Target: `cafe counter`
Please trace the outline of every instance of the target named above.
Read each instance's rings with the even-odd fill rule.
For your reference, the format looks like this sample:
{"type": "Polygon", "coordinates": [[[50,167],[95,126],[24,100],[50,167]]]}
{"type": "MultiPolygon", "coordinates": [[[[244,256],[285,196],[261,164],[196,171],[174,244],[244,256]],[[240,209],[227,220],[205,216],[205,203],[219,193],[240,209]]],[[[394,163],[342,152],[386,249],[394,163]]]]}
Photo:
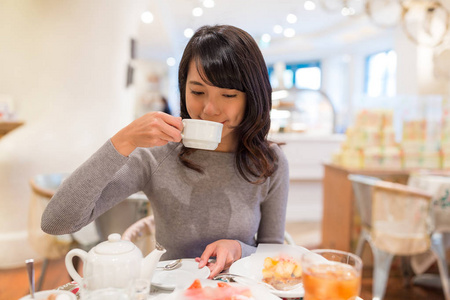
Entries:
{"type": "Polygon", "coordinates": [[[322,182],[324,174],[322,165],[324,161],[330,160],[332,154],[338,150],[341,144],[344,139],[344,135],[339,134],[321,135],[294,133],[278,133],[269,135],[269,140],[284,144],[281,147],[287,158],[289,163],[290,182],[287,215],[287,222],[310,221],[315,221],[319,222],[322,218],[322,182]]]}

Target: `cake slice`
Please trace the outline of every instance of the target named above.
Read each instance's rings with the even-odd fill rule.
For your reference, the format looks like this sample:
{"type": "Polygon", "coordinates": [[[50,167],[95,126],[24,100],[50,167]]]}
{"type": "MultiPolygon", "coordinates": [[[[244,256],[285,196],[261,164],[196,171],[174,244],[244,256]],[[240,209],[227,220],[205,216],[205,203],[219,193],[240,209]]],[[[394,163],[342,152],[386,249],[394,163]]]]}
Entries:
{"type": "Polygon", "coordinates": [[[288,257],[267,257],[264,261],[264,267],[262,271],[263,277],[263,281],[271,285],[275,288],[279,290],[289,290],[293,288],[298,284],[302,282],[302,270],[300,264],[292,258],[288,257]]]}

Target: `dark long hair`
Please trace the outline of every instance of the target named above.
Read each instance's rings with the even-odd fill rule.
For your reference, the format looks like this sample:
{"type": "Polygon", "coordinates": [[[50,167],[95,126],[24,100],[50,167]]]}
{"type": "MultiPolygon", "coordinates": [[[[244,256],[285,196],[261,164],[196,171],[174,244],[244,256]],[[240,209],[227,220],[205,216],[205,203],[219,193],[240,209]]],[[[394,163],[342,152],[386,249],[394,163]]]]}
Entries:
{"type": "MultiPolygon", "coordinates": [[[[227,25],[217,25],[215,26],[204,26],[198,29],[188,43],[184,51],[179,68],[180,114],[182,118],[190,118],[186,105],[186,83],[190,61],[195,61],[198,70],[205,82],[217,87],[238,90],[246,94],[246,105],[243,121],[234,129],[238,140],[238,144],[235,155],[237,169],[244,179],[252,183],[262,183],[276,170],[278,158],[271,148],[267,138],[270,126],[271,94],[272,90],[265,61],[259,48],[254,39],[245,31],[236,27],[227,25]]],[[[201,171],[201,168],[188,160],[187,156],[194,150],[183,148],[179,156],[182,163],[191,168],[201,171]]]]}

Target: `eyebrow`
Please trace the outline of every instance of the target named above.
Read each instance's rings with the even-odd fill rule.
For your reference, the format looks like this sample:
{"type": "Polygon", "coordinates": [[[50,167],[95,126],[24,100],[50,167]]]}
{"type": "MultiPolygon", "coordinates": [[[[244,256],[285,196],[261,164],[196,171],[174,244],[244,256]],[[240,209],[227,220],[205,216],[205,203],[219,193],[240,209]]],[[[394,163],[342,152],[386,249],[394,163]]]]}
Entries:
{"type": "Polygon", "coordinates": [[[202,83],[197,81],[192,80],[188,82],[190,84],[202,86],[204,86],[202,83]]]}

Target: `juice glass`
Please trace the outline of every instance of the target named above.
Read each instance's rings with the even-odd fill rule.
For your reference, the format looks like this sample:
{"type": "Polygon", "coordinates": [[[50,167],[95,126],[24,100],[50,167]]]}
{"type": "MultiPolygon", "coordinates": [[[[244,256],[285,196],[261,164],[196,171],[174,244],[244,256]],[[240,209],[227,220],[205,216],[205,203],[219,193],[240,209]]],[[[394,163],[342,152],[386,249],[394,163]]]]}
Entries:
{"type": "Polygon", "coordinates": [[[303,300],[356,300],[360,292],[361,283],[362,261],[358,256],[347,252],[335,250],[323,249],[319,249],[303,255],[301,260],[303,273],[303,284],[305,292],[303,300]]]}

